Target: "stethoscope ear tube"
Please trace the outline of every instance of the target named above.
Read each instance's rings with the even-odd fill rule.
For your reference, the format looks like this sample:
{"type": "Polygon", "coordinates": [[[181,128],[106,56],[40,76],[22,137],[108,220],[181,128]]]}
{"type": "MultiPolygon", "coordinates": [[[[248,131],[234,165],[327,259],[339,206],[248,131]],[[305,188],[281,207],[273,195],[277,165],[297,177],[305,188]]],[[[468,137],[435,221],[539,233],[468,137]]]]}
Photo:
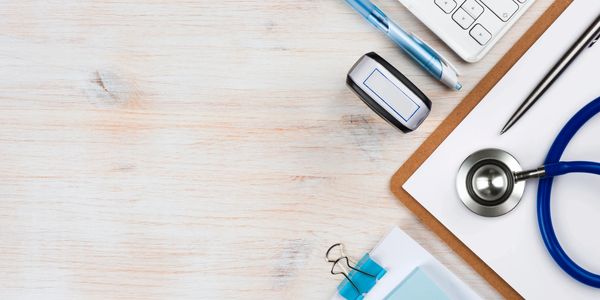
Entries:
{"type": "Polygon", "coordinates": [[[589,162],[560,162],[561,157],[569,143],[582,126],[593,117],[600,112],[600,97],[591,102],[574,115],[561,131],[558,135],[551,147],[545,161],[545,167],[548,176],[540,179],[538,189],[537,209],[538,223],[541,235],[545,245],[550,254],[559,266],[569,275],[580,282],[593,287],[600,288],[600,275],[588,271],[581,267],[570,258],[560,245],[552,224],[551,208],[550,204],[553,181],[553,176],[574,172],[580,172],[600,174],[600,164],[589,162]]]}

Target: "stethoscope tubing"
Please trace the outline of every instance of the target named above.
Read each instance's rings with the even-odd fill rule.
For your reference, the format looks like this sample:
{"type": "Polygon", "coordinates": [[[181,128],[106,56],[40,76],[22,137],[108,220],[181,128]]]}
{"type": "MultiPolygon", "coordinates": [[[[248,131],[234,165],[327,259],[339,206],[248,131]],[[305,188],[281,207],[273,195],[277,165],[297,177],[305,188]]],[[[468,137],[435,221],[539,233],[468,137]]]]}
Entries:
{"type": "Polygon", "coordinates": [[[553,227],[551,212],[551,193],[553,182],[553,177],[556,176],[575,172],[596,174],[600,175],[600,163],[582,161],[570,162],[561,162],[560,159],[572,139],[583,125],[600,112],[600,96],[588,104],[573,116],[560,132],[553,143],[545,159],[544,166],[546,173],[546,177],[541,178],[538,185],[537,204],[537,211],[538,223],[542,239],[549,253],[560,267],[568,274],[575,279],[583,283],[600,289],[600,275],[588,271],[580,266],[569,257],[560,244],[553,227]]]}
{"type": "Polygon", "coordinates": [[[545,173],[545,177],[553,177],[563,175],[570,173],[587,173],[600,175],[600,163],[595,162],[583,161],[577,161],[567,162],[563,161],[556,163],[548,164],[544,166],[545,173]]]}

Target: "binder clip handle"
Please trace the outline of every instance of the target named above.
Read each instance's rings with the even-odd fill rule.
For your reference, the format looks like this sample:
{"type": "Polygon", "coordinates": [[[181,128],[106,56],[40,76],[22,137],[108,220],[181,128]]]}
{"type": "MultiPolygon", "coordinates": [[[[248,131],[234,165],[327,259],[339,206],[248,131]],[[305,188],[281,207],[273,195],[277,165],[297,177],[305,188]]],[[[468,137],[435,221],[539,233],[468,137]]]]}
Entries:
{"type": "Polygon", "coordinates": [[[346,256],[344,251],[344,247],[342,243],[337,243],[333,245],[326,251],[325,257],[327,261],[327,262],[334,263],[340,258],[346,256]],[[337,249],[335,248],[339,248],[339,255],[332,258],[330,256],[333,249],[337,249]]]}
{"type": "Polygon", "coordinates": [[[335,262],[334,260],[331,270],[331,274],[334,275],[343,275],[346,279],[352,285],[359,295],[363,293],[350,277],[350,272],[347,272],[349,271],[343,269],[344,267],[345,266],[341,265],[340,266],[342,270],[340,271],[335,271],[336,267],[343,261],[345,260],[346,264],[346,266],[352,270],[373,278],[376,280],[377,276],[363,271],[350,265],[349,258],[346,256],[338,258],[335,262]]]}
{"type": "Polygon", "coordinates": [[[355,266],[351,266],[349,257],[344,253],[342,244],[338,243],[330,247],[325,254],[327,261],[332,263],[331,274],[334,275],[343,275],[347,279],[338,286],[338,290],[341,296],[348,300],[359,300],[363,298],[365,294],[369,292],[375,285],[378,280],[385,275],[386,271],[366,254],[361,259],[355,266]],[[336,258],[331,257],[331,253],[335,248],[339,248],[340,256],[336,258]]]}

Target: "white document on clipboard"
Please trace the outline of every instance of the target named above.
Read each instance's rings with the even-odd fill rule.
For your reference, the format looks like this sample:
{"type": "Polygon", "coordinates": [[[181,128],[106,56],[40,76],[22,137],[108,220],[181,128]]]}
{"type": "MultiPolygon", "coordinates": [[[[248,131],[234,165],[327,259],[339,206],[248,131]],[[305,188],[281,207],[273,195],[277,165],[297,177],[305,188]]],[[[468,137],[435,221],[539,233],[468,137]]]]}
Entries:
{"type": "MultiPolygon", "coordinates": [[[[499,132],[507,120],[529,93],[600,13],[600,0],[575,0],[557,20],[497,84],[402,187],[408,192],[448,229],[510,285],[526,299],[600,299],[600,290],[581,284],[562,271],[547,252],[539,233],[536,211],[537,180],[527,182],[523,198],[518,206],[506,215],[494,218],[481,217],[468,210],[458,198],[455,185],[457,171],[465,158],[475,151],[486,148],[500,148],[514,155],[525,170],[541,166],[551,144],[565,123],[583,106],[600,96],[600,44],[585,50],[531,109],[510,131],[500,137],[499,132]]],[[[556,178],[552,192],[552,213],[554,226],[563,247],[573,260],[590,271],[600,274],[600,176],[573,174],[556,178]]],[[[600,115],[588,122],[572,140],[563,156],[564,161],[580,160],[600,161],[600,115]]]]}

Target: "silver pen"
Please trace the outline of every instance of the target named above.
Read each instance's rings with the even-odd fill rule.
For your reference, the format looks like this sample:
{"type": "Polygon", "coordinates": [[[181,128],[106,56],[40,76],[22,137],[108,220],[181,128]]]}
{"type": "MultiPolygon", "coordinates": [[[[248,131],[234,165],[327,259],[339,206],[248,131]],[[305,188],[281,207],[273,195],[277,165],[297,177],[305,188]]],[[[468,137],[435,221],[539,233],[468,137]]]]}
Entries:
{"type": "Polygon", "coordinates": [[[581,53],[585,49],[590,47],[597,41],[600,36],[600,16],[598,16],[594,22],[590,26],[575,43],[552,68],[548,74],[546,74],[544,78],[529,95],[511,117],[501,131],[500,134],[507,132],[543,95],[549,88],[581,53]]]}

